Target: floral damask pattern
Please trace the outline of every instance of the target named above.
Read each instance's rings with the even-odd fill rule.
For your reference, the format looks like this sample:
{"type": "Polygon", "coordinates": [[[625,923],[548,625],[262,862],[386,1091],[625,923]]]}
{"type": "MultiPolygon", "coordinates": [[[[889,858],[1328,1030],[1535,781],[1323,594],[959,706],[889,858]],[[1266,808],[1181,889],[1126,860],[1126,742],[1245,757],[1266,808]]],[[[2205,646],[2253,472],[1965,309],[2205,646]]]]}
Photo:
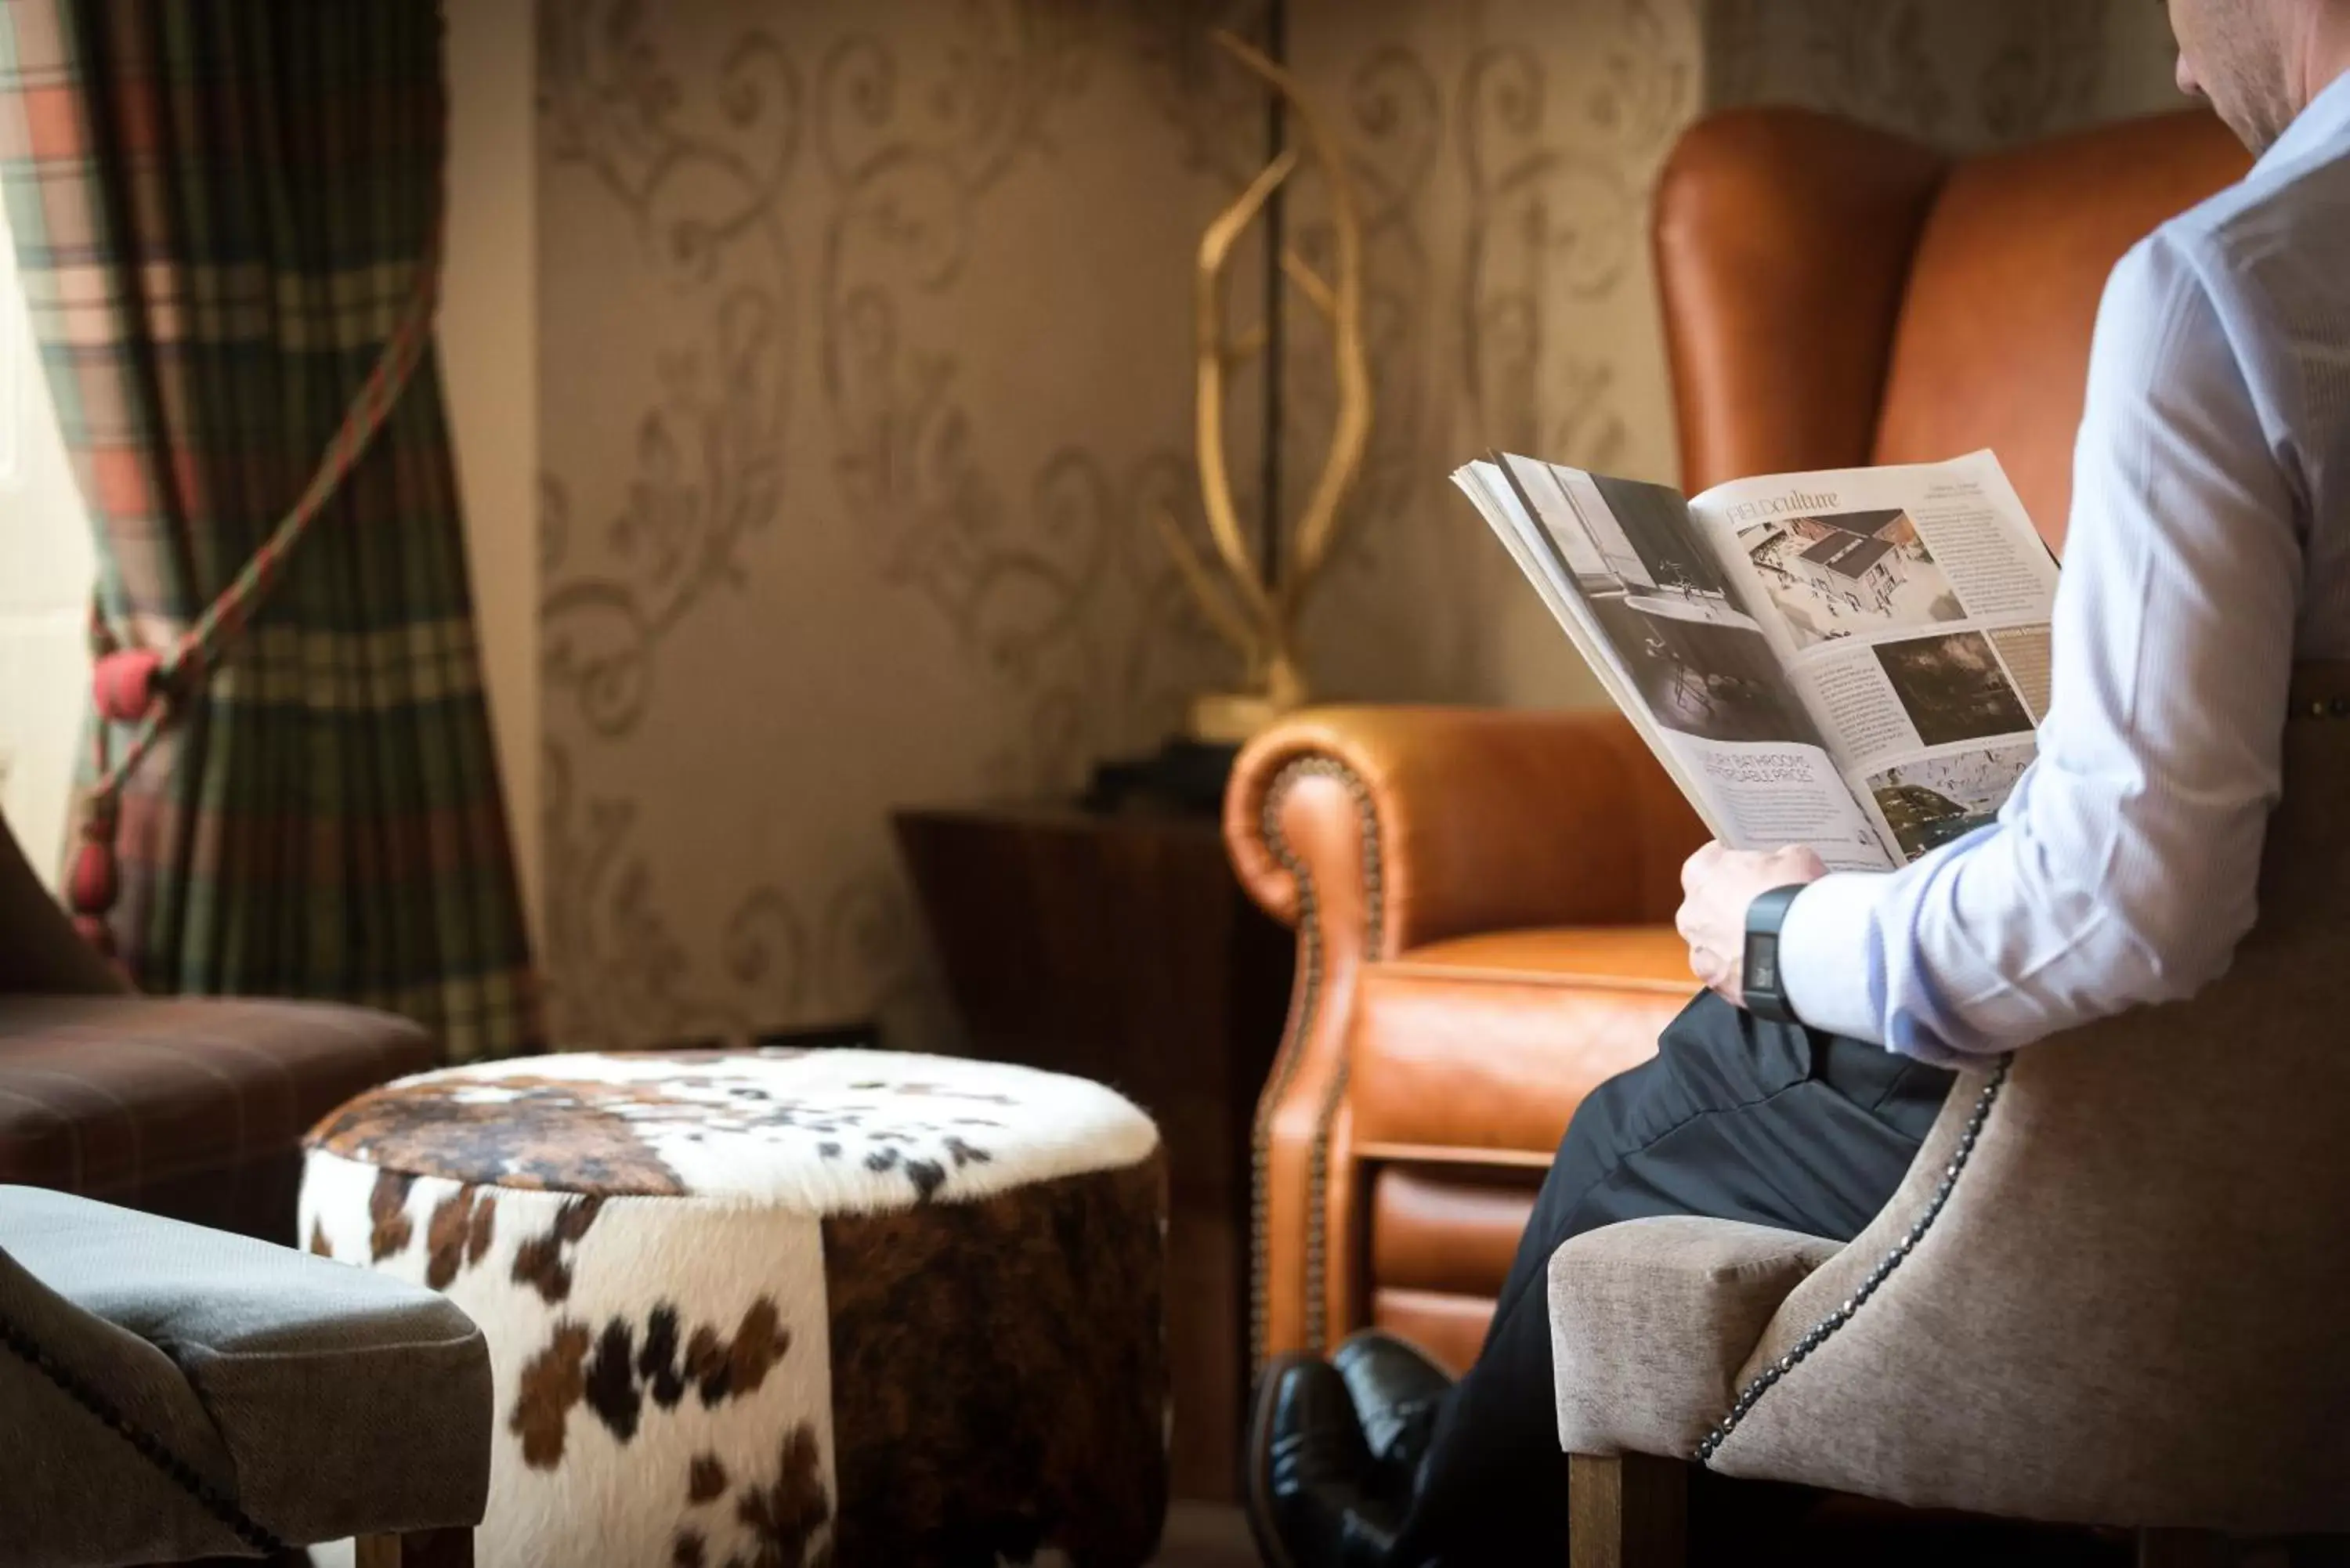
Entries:
{"type": "MultiPolygon", "coordinates": [[[[1337,573],[1381,575],[1381,521],[1400,514],[1427,477],[1414,467],[1425,450],[1432,400],[1440,389],[1431,370],[1433,325],[1426,308],[1440,263],[1423,214],[1431,182],[1439,177],[1445,140],[1443,86],[1423,57],[1399,45],[1378,44],[1350,62],[1339,79],[1317,80],[1309,65],[1305,79],[1327,99],[1339,133],[1349,141],[1366,255],[1364,323],[1377,403],[1375,434],[1352,507],[1352,522],[1332,559],[1337,573]]],[[[1328,340],[1302,311],[1291,311],[1301,328],[1291,335],[1283,370],[1287,418],[1284,513],[1295,513],[1316,474],[1336,400],[1328,340]]],[[[1306,187],[1291,205],[1291,241],[1324,276],[1330,273],[1332,240],[1319,190],[1306,187]]]]}
{"type": "MultiPolygon", "coordinates": [[[[1190,167],[1201,219],[1245,161],[1227,114],[1235,88],[1187,57],[1191,26],[1251,24],[1262,0],[964,0],[889,5],[542,0],[540,104],[547,261],[541,540],[548,966],[564,1043],[608,1045],[743,1034],[802,1021],[887,1013],[902,1038],[941,1028],[911,909],[887,846],[883,809],[894,799],[1066,789],[1096,757],[1151,741],[1218,658],[1149,532],[1149,510],[1191,511],[1180,354],[1144,412],[1113,384],[1114,441],[1078,427],[1056,438],[1024,409],[986,403],[968,323],[1004,288],[1005,202],[1051,213],[1073,116],[1100,118],[1107,71],[1118,101],[1149,102],[1153,157],[1190,167]],[[846,733],[783,712],[756,723],[741,705],[794,683],[804,697],[838,643],[912,614],[902,645],[939,633],[931,671],[875,698],[846,733]],[[842,756],[900,758],[854,806],[819,797],[842,756]],[[723,777],[669,773],[672,753],[726,749],[723,777]],[[977,702],[986,721],[934,742],[941,710],[977,702]],[[742,770],[773,779],[774,800],[743,799],[742,770]]],[[[1132,312],[1181,308],[1184,256],[1170,246],[1166,278],[1135,282],[1122,304],[1132,312]]]]}
{"type": "MultiPolygon", "coordinates": [[[[1585,689],[1565,658],[1529,683],[1506,666],[1529,598],[1444,481],[1453,465],[1495,444],[1642,472],[1669,472],[1654,320],[1647,306],[1643,212],[1655,165],[1696,108],[1700,55],[1692,10],[1680,0],[1479,0],[1439,12],[1414,0],[1296,0],[1291,30],[1301,72],[1343,116],[1365,194],[1377,430],[1351,531],[1306,628],[1313,669],[1332,694],[1460,701],[1574,697],[1585,689]]],[[[1327,374],[1317,340],[1301,334],[1286,363],[1285,472],[1310,473],[1326,425],[1327,374]]]]}
{"type": "MultiPolygon", "coordinates": [[[[985,213],[1009,181],[1049,171],[1059,149],[1060,110],[1089,93],[1103,58],[1142,78],[1206,196],[1245,177],[1228,112],[1237,102],[1232,71],[1205,71],[1185,55],[1195,27],[1251,25],[1262,5],[1071,0],[993,0],[957,6],[941,71],[918,85],[900,48],[868,31],[835,42],[816,73],[815,140],[830,195],[816,307],[837,493],[855,517],[877,584],[918,594],[1024,707],[982,766],[997,793],[1071,788],[1104,751],[1151,742],[1215,654],[1150,535],[1150,512],[1193,513],[1181,421],[1169,421],[1148,448],[1122,462],[1084,443],[1053,442],[1033,470],[1010,473],[993,439],[1019,411],[973,407],[953,312],[969,307],[967,269],[985,213]]],[[[1135,291],[1132,309],[1181,309],[1182,296],[1135,291]]],[[[1170,360],[1164,386],[1180,386],[1180,366],[1170,360]]]]}
{"type": "MultiPolygon", "coordinates": [[[[627,435],[636,462],[627,488],[586,516],[558,464],[541,476],[542,673],[548,708],[542,808],[547,860],[546,951],[557,1039],[576,1046],[744,1034],[796,1017],[809,981],[806,922],[790,893],[764,881],[739,894],[724,929],[733,992],[711,990],[658,903],[659,886],[635,838],[642,803],[600,791],[580,777],[608,745],[625,744],[660,698],[661,647],[712,591],[744,586],[743,540],[774,522],[783,493],[780,457],[795,324],[795,260],[781,201],[805,132],[800,67],[774,33],[749,27],[732,37],[706,90],[712,115],[691,113],[696,94],[662,50],[655,13],[629,0],[550,0],[540,10],[541,156],[551,176],[577,170],[625,214],[642,271],[676,306],[681,330],[655,358],[654,392],[627,435]]],[[[557,419],[567,412],[558,389],[547,400],[557,419]]]]}
{"type": "Polygon", "coordinates": [[[1565,65],[1513,40],[1485,45],[1462,67],[1461,163],[1469,205],[1461,305],[1462,387],[1491,444],[1555,455],[1596,467],[1614,467],[1627,456],[1626,412],[1611,393],[1615,379],[1605,340],[1596,353],[1551,340],[1564,325],[1551,301],[1618,304],[1634,270],[1645,265],[1645,200],[1658,163],[1691,111],[1695,85],[1694,40],[1669,9],[1642,0],[1624,0],[1609,8],[1608,45],[1594,54],[1600,72],[1577,93],[1564,77],[1565,65]]]}
{"type": "Polygon", "coordinates": [[[1706,34],[1710,101],[1719,105],[1770,101],[1802,103],[1855,116],[1949,147],[1970,150],[2008,143],[2124,114],[2172,107],[2177,99],[2160,67],[2160,37],[2168,26],[2158,6],[2128,0],[1707,0],[1706,34]]]}
{"type": "Polygon", "coordinates": [[[1035,684],[1045,652],[1074,632],[1108,561],[1111,483],[1095,454],[1075,447],[1057,450],[1021,499],[1007,496],[962,389],[962,359],[953,342],[925,341],[908,321],[912,298],[951,299],[962,283],[981,214],[990,196],[1024,161],[1049,151],[1055,107],[1084,89],[1099,19],[1097,7],[1066,0],[958,7],[945,71],[922,94],[890,43],[867,32],[834,43],[819,67],[816,116],[820,161],[831,192],[816,301],[824,400],[832,425],[837,493],[856,515],[879,583],[920,592],[949,623],[962,644],[1021,684],[1035,684]],[[1024,498],[1031,518],[1012,515],[1024,498]]]}

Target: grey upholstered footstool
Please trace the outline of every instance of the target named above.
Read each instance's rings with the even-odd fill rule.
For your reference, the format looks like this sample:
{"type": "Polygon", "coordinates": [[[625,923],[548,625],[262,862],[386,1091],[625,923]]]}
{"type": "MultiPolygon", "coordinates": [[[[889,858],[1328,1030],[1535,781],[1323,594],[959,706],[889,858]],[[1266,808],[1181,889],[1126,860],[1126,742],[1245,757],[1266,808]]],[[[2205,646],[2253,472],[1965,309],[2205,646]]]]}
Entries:
{"type": "Polygon", "coordinates": [[[444,1291],[484,1327],[494,1366],[497,1428],[481,1556],[502,1568],[818,1563],[889,1568],[1054,1559],[1112,1568],[1148,1561],[1164,1516],[1166,1398],[1161,1292],[1163,1172],[1157,1129],[1131,1104],[1096,1084],[1003,1065],[887,1053],[749,1051],[573,1055],[429,1073],[362,1095],[314,1130],[299,1221],[312,1249],[444,1291]]]}
{"type": "Polygon", "coordinates": [[[483,1339],[461,1311],[428,1291],[259,1241],[41,1189],[0,1186],[0,1563],[69,1568],[235,1555],[357,1536],[410,1534],[409,1555],[371,1542],[362,1562],[471,1563],[465,1528],[479,1519],[486,1492],[492,1412],[489,1360],[483,1339]]]}

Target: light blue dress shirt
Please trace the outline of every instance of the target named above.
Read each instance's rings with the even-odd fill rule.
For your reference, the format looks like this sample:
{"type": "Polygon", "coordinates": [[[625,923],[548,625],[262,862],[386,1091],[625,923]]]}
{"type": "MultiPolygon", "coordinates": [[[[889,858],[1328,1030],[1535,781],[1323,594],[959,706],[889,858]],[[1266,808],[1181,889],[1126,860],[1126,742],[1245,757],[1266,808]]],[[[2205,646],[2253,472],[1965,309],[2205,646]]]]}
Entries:
{"type": "Polygon", "coordinates": [[[1834,874],[1795,898],[1782,928],[1783,985],[1796,1013],[1811,1024],[1942,1064],[2006,1050],[2130,1006],[2187,997],[2222,973],[2256,916],[2256,881],[2268,816],[2277,798],[2290,669],[2296,659],[2350,658],[2350,76],[2327,87],[2238,185],[2163,226],[2123,258],[2108,283],[2096,326],[2054,629],[2053,699],[2038,734],[2039,753],[1993,824],[1897,872],[1834,874]]]}

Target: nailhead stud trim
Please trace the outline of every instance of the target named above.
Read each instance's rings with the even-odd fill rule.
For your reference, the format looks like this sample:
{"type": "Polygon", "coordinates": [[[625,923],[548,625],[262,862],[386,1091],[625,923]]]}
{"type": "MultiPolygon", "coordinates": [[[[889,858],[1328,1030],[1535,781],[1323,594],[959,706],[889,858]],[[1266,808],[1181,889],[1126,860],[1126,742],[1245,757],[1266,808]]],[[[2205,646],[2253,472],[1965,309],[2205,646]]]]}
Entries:
{"type": "Polygon", "coordinates": [[[1730,1409],[1697,1446],[1692,1458],[1707,1465],[1735,1429],[1760,1401],[1763,1394],[1845,1326],[1922,1241],[1944,1208],[1970,1159],[1982,1129],[2008,1076],[2012,1057],[2002,1056],[1980,1093],[1952,1155],[1923,1213],[1911,1228],[1887,1251],[1848,1298],[1812,1326],[1787,1354],[1767,1366],[1738,1392],[1730,1409]]]}
{"type": "Polygon", "coordinates": [[[74,1373],[61,1365],[20,1325],[0,1315],[0,1345],[31,1366],[77,1405],[126,1441],[141,1457],[194,1499],[206,1512],[258,1552],[271,1556],[290,1549],[238,1508],[234,1501],[158,1438],[145,1431],[74,1373]]]}
{"type": "MultiPolygon", "coordinates": [[[[1366,881],[1366,959],[1377,959],[1383,940],[1383,874],[1376,813],[1368,785],[1351,768],[1334,757],[1309,755],[1284,765],[1267,791],[1259,828],[1269,852],[1293,880],[1297,890],[1300,981],[1295,1014],[1271,1083],[1262,1099],[1252,1138],[1251,1365],[1263,1365],[1269,1335],[1269,1220],[1270,1109],[1285,1096],[1316,1020],[1326,981],[1320,907],[1310,871],[1288,843],[1280,825],[1280,812],[1290,790],[1309,777],[1334,778],[1347,790],[1356,807],[1366,881]]],[[[1348,1083],[1350,1065],[1343,1054],[1317,1112],[1310,1155],[1305,1293],[1306,1346],[1318,1351],[1326,1341],[1326,1224],[1330,1131],[1348,1083]]]]}

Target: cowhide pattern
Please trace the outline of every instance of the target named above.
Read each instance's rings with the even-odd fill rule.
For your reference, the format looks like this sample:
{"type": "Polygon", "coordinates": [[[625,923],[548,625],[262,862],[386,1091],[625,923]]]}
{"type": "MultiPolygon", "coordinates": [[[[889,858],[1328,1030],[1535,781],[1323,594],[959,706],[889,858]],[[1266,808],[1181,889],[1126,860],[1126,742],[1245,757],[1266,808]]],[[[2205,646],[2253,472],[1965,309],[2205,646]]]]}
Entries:
{"type": "Polygon", "coordinates": [[[1156,1157],[1139,1165],[1027,1186],[973,1203],[827,1220],[823,1227],[830,1300],[836,1466],[843,1502],[837,1537],[843,1564],[949,1565],[1063,1561],[1086,1568],[1130,1568],[1153,1557],[1167,1503],[1168,1378],[1163,1295],[1164,1165],[1156,1157]]]}
{"type": "Polygon", "coordinates": [[[1164,1167],[1149,1121],[1108,1090],[1016,1068],[856,1051],[552,1058],[426,1075],[361,1097],[315,1131],[303,1180],[299,1230],[311,1251],[430,1285],[464,1307],[489,1340],[497,1402],[489,1512],[476,1537],[484,1563],[715,1568],[1055,1563],[1123,1568],[1148,1561],[1165,1505],[1164,1167]]]}
{"type": "Polygon", "coordinates": [[[478,1562],[520,1568],[576,1568],[581,1564],[769,1568],[831,1563],[836,1524],[827,1296],[820,1220],[777,1206],[649,1197],[600,1198],[389,1173],[314,1148],[306,1164],[299,1225],[310,1250],[440,1289],[471,1315],[489,1342],[496,1398],[489,1511],[476,1535],[478,1562]]]}
{"type": "Polygon", "coordinates": [[[740,1195],[820,1214],[879,1212],[916,1203],[975,1199],[1071,1174],[1132,1166],[1151,1154],[1159,1140],[1150,1120],[1114,1092],[1091,1082],[998,1064],[883,1052],[769,1050],[588,1054],[515,1060],[431,1073],[369,1092],[341,1107],[311,1133],[311,1145],[363,1164],[510,1188],[536,1188],[588,1197],[740,1195]]]}

